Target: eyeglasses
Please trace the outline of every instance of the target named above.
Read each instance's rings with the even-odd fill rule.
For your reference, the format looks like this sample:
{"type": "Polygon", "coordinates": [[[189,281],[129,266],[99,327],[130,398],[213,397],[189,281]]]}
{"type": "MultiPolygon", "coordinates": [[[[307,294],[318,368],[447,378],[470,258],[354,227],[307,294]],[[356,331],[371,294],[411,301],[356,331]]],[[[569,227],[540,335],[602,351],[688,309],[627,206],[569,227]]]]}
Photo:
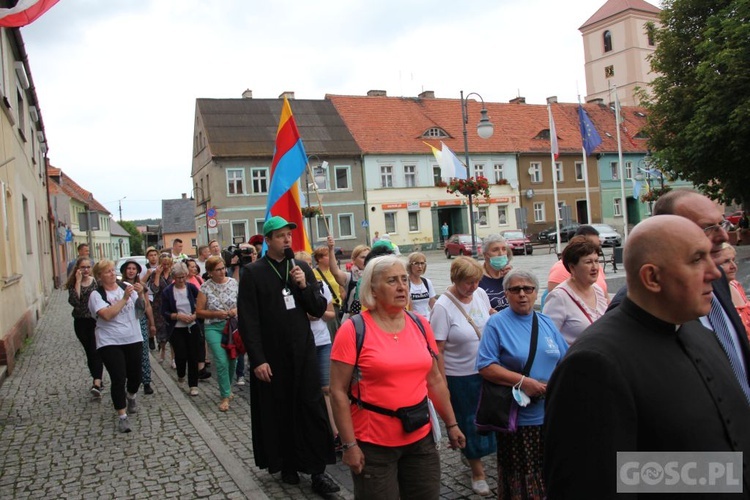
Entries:
{"type": "Polygon", "coordinates": [[[221,271],[225,271],[226,269],[226,267],[222,267],[220,268],[216,268],[212,271],[214,272],[221,271]]]}
{"type": "Polygon", "coordinates": [[[180,275],[178,276],[173,276],[173,279],[176,280],[183,280],[187,278],[185,275],[180,275]]]}
{"type": "Polygon", "coordinates": [[[79,269],[91,269],[91,266],[79,266],[79,269]]]}
{"type": "Polygon", "coordinates": [[[723,230],[728,232],[732,228],[732,224],[728,220],[724,220],[720,223],[711,225],[702,229],[706,235],[714,234],[723,230]]]}
{"type": "Polygon", "coordinates": [[[426,266],[426,262],[413,262],[412,265],[417,266],[426,266]]]}
{"type": "Polygon", "coordinates": [[[515,287],[510,287],[506,290],[510,293],[515,295],[520,294],[521,290],[522,292],[523,290],[524,294],[528,295],[532,293],[536,290],[536,287],[532,286],[513,286],[515,287]]]}

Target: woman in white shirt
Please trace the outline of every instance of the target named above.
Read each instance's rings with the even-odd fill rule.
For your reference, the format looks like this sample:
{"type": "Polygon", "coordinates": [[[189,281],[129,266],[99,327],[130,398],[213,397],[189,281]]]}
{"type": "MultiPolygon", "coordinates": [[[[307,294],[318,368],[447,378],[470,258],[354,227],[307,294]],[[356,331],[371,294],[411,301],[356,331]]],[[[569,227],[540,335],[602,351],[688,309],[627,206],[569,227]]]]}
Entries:
{"type": "Polygon", "coordinates": [[[408,259],[407,272],[409,277],[411,310],[427,318],[429,317],[430,312],[436,301],[436,294],[431,281],[423,276],[425,274],[427,266],[425,255],[420,252],[414,252],[409,255],[408,259]]]}
{"type": "Polygon", "coordinates": [[[451,265],[450,275],[452,284],[434,305],[430,319],[440,353],[438,364],[440,370],[446,378],[450,394],[451,401],[459,428],[466,437],[466,446],[462,451],[468,462],[472,472],[472,489],[476,493],[485,497],[491,493],[485,478],[485,473],[481,458],[496,452],[496,440],[493,434],[484,436],[477,434],[474,419],[482,384],[482,378],[474,367],[482,331],[490,316],[491,306],[486,292],[477,286],[483,275],[483,269],[475,260],[468,257],[459,257],[451,265]]]}
{"type": "Polygon", "coordinates": [[[550,317],[568,344],[572,345],[584,330],[606,312],[608,300],[602,289],[596,283],[600,271],[599,262],[598,247],[583,235],[572,238],[562,253],[562,259],[565,269],[570,272],[570,277],[559,285],[548,294],[544,304],[543,313],[550,317]]]}
{"type": "Polygon", "coordinates": [[[136,394],[141,383],[142,375],[141,359],[142,355],[142,339],[140,326],[135,314],[135,305],[138,295],[132,284],[119,284],[116,279],[115,263],[104,258],[94,265],[94,276],[101,285],[90,294],[88,305],[92,316],[96,317],[95,337],[97,350],[110,376],[111,382],[111,396],[114,407],[118,414],[118,430],[123,433],[132,432],[127,413],[133,414],[137,412],[136,394]]]}

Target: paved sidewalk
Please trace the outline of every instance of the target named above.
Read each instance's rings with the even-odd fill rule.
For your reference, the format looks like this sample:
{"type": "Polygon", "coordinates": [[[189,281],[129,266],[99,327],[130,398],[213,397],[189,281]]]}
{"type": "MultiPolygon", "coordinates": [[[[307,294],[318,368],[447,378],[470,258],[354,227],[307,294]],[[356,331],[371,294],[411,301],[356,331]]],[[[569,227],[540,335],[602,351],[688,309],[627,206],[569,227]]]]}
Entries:
{"type": "MultiPolygon", "coordinates": [[[[308,475],[299,486],[290,486],[254,466],[250,430],[249,389],[234,386],[238,393],[228,413],[218,411],[219,395],[215,377],[200,383],[200,396],[189,397],[184,384],[180,386],[168,360],[162,365],[151,355],[154,395],[139,394],[139,412],[131,417],[133,432],[121,435],[116,429],[116,416],[107,390],[101,401],[93,401],[89,394],[90,382],[83,351],[74,334],[66,291],[55,291],[34,335],[23,349],[14,372],[0,388],[0,498],[251,498],[255,499],[320,498],[312,492],[308,475]]],[[[441,498],[481,498],[471,493],[469,469],[461,464],[458,453],[443,447],[441,453],[443,468],[441,498]]],[[[340,462],[327,468],[343,490],[332,498],[353,499],[349,471],[340,462]]],[[[485,464],[491,489],[496,485],[495,457],[486,457],[485,464]]]]}

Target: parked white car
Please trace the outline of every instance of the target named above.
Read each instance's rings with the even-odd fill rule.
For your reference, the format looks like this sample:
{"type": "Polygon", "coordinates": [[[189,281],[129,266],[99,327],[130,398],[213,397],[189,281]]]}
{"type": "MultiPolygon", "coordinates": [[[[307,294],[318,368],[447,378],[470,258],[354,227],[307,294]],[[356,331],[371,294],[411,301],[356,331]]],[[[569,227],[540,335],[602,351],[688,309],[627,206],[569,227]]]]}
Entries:
{"type": "Polygon", "coordinates": [[[613,247],[620,246],[622,242],[622,238],[620,234],[613,228],[607,224],[592,224],[590,225],[599,232],[599,236],[600,242],[602,246],[611,246],[613,247]]]}

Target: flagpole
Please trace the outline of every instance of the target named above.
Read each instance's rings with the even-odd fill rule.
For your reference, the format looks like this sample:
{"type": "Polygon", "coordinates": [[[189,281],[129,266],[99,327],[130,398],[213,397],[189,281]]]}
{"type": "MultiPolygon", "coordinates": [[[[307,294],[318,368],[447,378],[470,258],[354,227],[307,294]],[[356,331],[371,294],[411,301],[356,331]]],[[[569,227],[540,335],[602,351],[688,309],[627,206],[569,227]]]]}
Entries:
{"type": "Polygon", "coordinates": [[[552,174],[554,205],[554,213],[556,232],[556,253],[559,257],[561,251],[560,244],[561,235],[560,234],[560,224],[556,172],[556,162],[553,141],[556,139],[551,136],[556,133],[553,124],[553,120],[551,106],[548,102],[548,111],[550,135],[550,149],[552,174]]]}
{"type": "MultiPolygon", "coordinates": [[[[583,174],[585,186],[587,214],[587,224],[592,224],[591,205],[589,186],[589,182],[587,164],[587,154],[582,142],[583,169],[583,174]]],[[[581,106],[580,96],[579,94],[578,99],[579,106],[581,106]]]]}
{"type": "Polygon", "coordinates": [[[620,179],[621,195],[623,223],[623,243],[627,239],[628,235],[627,197],[626,199],[624,172],[623,165],[623,157],[621,143],[620,122],[621,124],[620,107],[616,84],[613,88],[615,95],[615,108],[617,133],[618,155],[618,174],[620,179]]]}

